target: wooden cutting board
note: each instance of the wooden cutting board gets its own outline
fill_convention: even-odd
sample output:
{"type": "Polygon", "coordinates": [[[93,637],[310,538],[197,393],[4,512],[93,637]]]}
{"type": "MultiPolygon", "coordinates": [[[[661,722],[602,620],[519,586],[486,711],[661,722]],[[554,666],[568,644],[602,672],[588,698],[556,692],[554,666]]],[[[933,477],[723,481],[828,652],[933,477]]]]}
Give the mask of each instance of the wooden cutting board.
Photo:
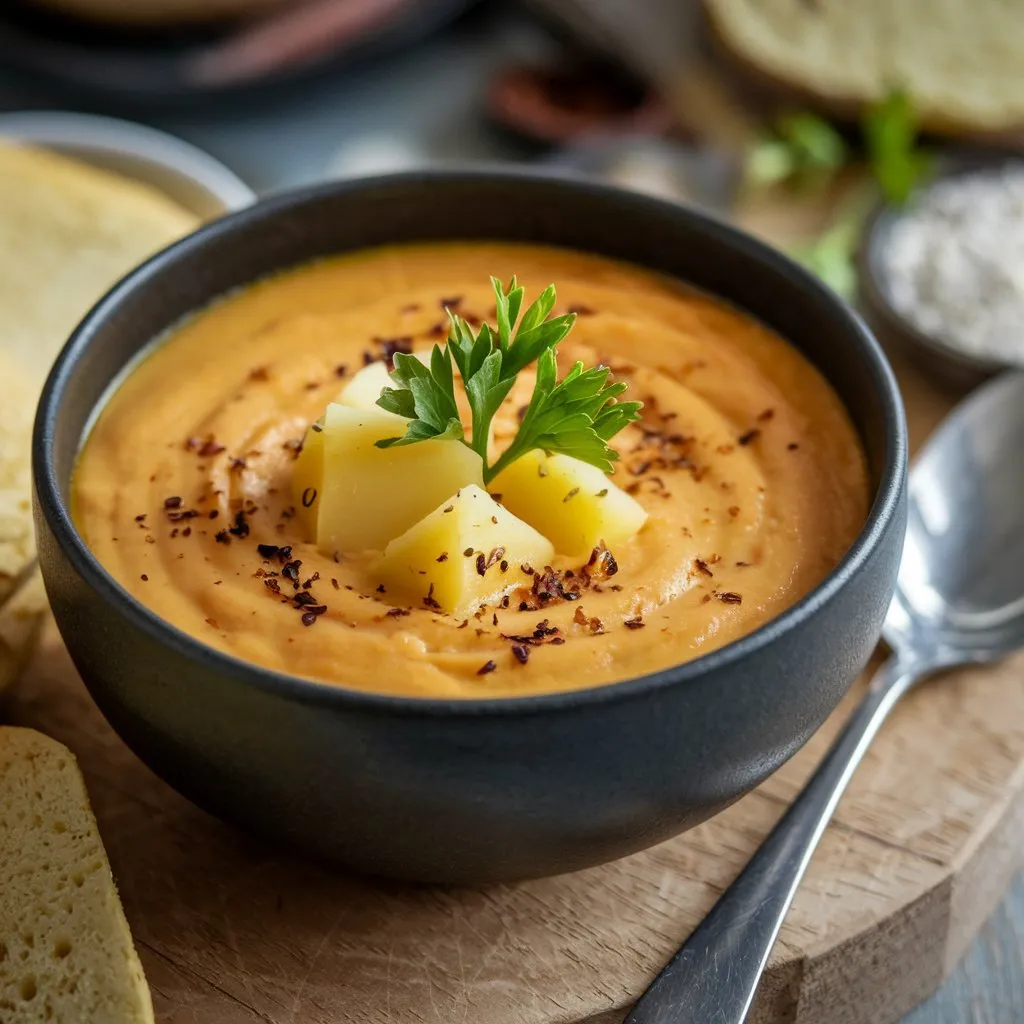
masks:
{"type": "MultiPolygon", "coordinates": [[[[713,820],[669,842],[624,860],[570,876],[475,891],[451,891],[374,882],[326,870],[229,829],[186,802],[143,767],[113,734],[91,702],[50,624],[35,660],[6,705],[7,720],[40,728],[69,745],[79,757],[150,983],[160,1024],[610,1024],[621,1021],[631,1004],[744,864],[818,761],[856,696],[854,692],[807,747],[763,786],[713,820]]],[[[1024,655],[989,669],[958,671],[921,687],[897,709],[859,771],[822,843],[782,931],[750,1020],[759,1024],[889,1024],[934,990],[955,963],[1024,861],[1024,655]]],[[[898,363],[916,445],[959,396],[941,392],[898,363]]]]}

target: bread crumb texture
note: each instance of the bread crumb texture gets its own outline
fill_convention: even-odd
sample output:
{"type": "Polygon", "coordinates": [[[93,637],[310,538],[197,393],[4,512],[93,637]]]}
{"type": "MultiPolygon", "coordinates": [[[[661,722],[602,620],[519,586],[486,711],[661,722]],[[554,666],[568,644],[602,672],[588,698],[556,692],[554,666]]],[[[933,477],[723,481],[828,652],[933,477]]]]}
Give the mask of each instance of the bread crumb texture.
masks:
{"type": "Polygon", "coordinates": [[[153,1014],[149,991],[136,953],[78,767],[72,754],[60,744],[28,728],[0,728],[0,1023],[5,1024],[152,1024],[153,1014]]]}
{"type": "Polygon", "coordinates": [[[1019,85],[1020,54],[1024,39],[1024,21],[1019,4],[1005,0],[857,0],[704,0],[715,32],[727,49],[742,62],[773,79],[827,102],[862,105],[879,99],[895,87],[910,93],[926,125],[937,130],[996,132],[1019,129],[1024,123],[1024,92],[1019,85]]]}

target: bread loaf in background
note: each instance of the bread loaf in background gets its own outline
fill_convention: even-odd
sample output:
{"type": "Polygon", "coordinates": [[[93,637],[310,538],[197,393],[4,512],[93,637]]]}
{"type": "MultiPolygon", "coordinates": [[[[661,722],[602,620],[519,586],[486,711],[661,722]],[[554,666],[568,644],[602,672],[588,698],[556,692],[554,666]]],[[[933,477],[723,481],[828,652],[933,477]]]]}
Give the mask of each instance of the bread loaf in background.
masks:
{"type": "Polygon", "coordinates": [[[59,743],[31,729],[0,728],[0,1020],[5,1024],[154,1024],[150,994],[115,887],[80,772],[72,754],[59,743]]]}
{"type": "Polygon", "coordinates": [[[703,0],[714,45],[730,62],[758,82],[776,86],[785,100],[813,105],[840,116],[856,116],[862,108],[896,88],[910,94],[924,126],[932,131],[972,135],[1014,135],[1024,129],[1024,5],[1016,0],[703,0]]]}

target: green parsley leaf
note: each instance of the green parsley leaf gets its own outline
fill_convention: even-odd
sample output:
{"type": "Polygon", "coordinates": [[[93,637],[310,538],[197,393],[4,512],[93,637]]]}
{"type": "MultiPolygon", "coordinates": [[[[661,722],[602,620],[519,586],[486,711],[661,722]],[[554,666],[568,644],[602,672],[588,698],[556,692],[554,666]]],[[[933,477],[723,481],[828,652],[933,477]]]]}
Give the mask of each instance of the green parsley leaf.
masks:
{"type": "Polygon", "coordinates": [[[463,438],[463,430],[455,397],[451,353],[435,345],[431,355],[431,366],[426,368],[415,356],[397,352],[394,357],[395,368],[390,377],[400,388],[384,388],[377,404],[385,410],[412,419],[405,436],[378,441],[377,446],[382,448],[405,445],[432,438],[451,439],[463,438]]]}
{"type": "Polygon", "coordinates": [[[411,421],[404,436],[376,442],[380,448],[439,438],[462,440],[482,456],[486,483],[522,455],[537,449],[570,455],[610,472],[618,455],[607,442],[628,424],[639,418],[641,403],[617,401],[628,385],[623,382],[608,383],[609,369],[601,366],[587,369],[579,362],[558,382],[555,346],[564,339],[576,321],[575,313],[549,317],[556,303],[555,285],[549,286],[520,316],[525,292],[513,277],[507,288],[492,276],[496,307],[496,328],[483,322],[476,333],[465,319],[449,309],[450,330],[446,348],[434,345],[429,369],[411,355],[396,353],[392,379],[398,387],[384,389],[376,404],[411,421]],[[519,373],[536,361],[537,377],[532,397],[515,438],[492,466],[487,463],[487,449],[491,422],[514,385],[519,373]],[[470,440],[466,443],[455,397],[453,362],[460,372],[471,412],[470,440]]]}

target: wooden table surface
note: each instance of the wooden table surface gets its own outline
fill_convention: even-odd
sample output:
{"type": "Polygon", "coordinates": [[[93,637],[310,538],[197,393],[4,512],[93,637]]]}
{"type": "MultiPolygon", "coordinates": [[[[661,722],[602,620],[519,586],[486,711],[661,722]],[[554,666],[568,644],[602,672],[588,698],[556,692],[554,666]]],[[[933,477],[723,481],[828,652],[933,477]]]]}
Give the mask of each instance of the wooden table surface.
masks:
{"type": "MultiPolygon", "coordinates": [[[[480,112],[480,97],[495,65],[512,57],[537,52],[536,31],[507,5],[494,3],[413,53],[397,55],[352,75],[324,81],[280,97],[256,111],[207,103],[196,111],[154,115],[153,121],[214,152],[257,187],[266,190],[328,176],[341,150],[360,153],[365,171],[374,170],[373,160],[393,165],[418,154],[444,158],[514,158],[527,155],[509,139],[490,130],[480,112]]],[[[945,985],[905,1019],[904,1024],[1018,1024],[1024,1020],[1024,876],[1020,876],[945,985]]],[[[51,106],[54,100],[0,74],[0,110],[51,106]]]]}

